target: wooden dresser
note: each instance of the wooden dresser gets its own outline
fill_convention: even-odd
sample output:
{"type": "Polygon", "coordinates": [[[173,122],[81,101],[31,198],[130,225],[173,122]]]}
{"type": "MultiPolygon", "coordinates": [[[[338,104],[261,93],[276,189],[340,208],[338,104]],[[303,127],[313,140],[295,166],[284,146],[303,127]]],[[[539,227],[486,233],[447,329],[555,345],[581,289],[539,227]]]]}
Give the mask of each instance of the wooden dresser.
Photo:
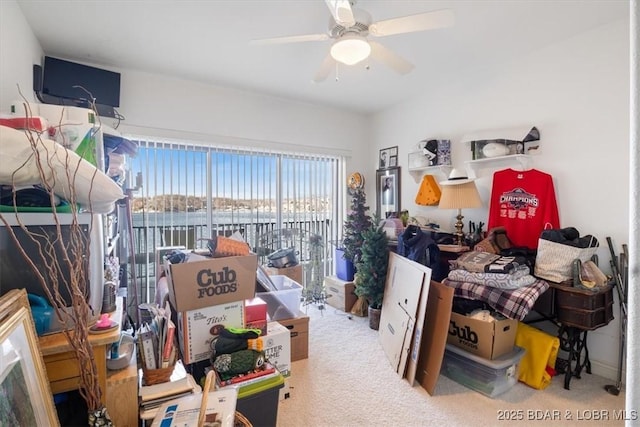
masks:
{"type": "MultiPolygon", "coordinates": [[[[64,333],[60,332],[39,337],[39,343],[51,389],[53,394],[75,390],[79,388],[80,379],[78,362],[74,352],[64,333]]],[[[120,339],[121,326],[111,331],[98,334],[89,334],[89,340],[93,349],[98,376],[98,380],[102,391],[102,401],[106,404],[107,376],[106,357],[112,343],[120,339]]],[[[121,325],[123,316],[123,299],[118,297],[116,310],[111,314],[110,318],[121,325]]]]}

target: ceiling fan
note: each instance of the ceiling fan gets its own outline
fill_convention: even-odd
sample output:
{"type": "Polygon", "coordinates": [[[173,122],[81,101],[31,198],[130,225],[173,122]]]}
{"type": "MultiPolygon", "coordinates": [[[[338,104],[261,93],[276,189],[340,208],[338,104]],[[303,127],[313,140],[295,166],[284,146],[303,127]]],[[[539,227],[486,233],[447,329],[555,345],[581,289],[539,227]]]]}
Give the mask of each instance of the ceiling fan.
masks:
{"type": "Polygon", "coordinates": [[[445,9],[373,22],[370,14],[364,10],[353,7],[357,0],[324,0],[331,13],[327,33],[287,36],[252,40],[252,44],[257,45],[278,44],[317,41],[333,40],[330,50],[313,79],[316,82],[324,81],[337,63],[348,65],[354,65],[370,57],[388,66],[400,74],[407,74],[414,68],[412,64],[389,49],[377,42],[370,40],[368,36],[379,37],[450,27],[454,22],[454,15],[450,9],[445,9]]]}

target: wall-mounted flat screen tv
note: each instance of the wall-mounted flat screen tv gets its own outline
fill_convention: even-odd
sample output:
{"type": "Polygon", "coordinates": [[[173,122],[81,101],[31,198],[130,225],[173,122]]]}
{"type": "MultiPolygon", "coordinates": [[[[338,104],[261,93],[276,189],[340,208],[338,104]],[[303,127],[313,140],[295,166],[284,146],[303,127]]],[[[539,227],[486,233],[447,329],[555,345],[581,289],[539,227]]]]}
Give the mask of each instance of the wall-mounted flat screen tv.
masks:
{"type": "Polygon", "coordinates": [[[42,85],[42,94],[52,97],[90,102],[89,91],[97,104],[115,107],[120,107],[120,73],[110,71],[51,57],[45,55],[42,85]]]}

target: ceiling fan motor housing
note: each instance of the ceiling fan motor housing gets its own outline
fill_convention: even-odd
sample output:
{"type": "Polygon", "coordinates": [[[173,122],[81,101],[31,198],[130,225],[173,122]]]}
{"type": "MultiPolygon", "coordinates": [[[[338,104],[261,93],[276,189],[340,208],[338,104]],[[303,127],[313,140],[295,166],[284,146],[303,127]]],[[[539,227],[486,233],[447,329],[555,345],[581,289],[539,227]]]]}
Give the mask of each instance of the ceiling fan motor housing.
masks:
{"type": "Polygon", "coordinates": [[[372,20],[371,16],[368,12],[358,9],[353,9],[353,13],[355,21],[355,24],[349,27],[346,27],[337,23],[331,16],[329,22],[329,36],[334,39],[338,39],[346,34],[351,33],[365,37],[368,35],[369,25],[371,25],[372,20]]]}

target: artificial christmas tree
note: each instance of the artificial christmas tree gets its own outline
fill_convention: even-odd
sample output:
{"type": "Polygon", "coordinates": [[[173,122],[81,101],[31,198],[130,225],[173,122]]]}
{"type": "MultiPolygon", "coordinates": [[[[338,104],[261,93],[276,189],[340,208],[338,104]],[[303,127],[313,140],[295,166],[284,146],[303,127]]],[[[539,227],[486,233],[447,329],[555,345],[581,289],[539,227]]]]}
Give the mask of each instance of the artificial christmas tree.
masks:
{"type": "Polygon", "coordinates": [[[366,204],[366,195],[364,190],[360,188],[351,189],[351,201],[350,210],[345,221],[343,231],[343,242],[336,252],[336,262],[342,261],[340,258],[347,262],[347,267],[336,269],[338,277],[342,280],[350,281],[354,279],[353,275],[354,271],[353,265],[359,260],[363,241],[363,233],[373,225],[370,217],[366,212],[370,209],[366,204]]]}
{"type": "Polygon", "coordinates": [[[373,225],[362,234],[363,240],[360,259],[356,264],[357,273],[355,275],[355,293],[358,297],[367,299],[369,309],[369,324],[372,329],[378,329],[381,308],[384,294],[389,256],[388,239],[386,234],[381,227],[373,225]]]}

